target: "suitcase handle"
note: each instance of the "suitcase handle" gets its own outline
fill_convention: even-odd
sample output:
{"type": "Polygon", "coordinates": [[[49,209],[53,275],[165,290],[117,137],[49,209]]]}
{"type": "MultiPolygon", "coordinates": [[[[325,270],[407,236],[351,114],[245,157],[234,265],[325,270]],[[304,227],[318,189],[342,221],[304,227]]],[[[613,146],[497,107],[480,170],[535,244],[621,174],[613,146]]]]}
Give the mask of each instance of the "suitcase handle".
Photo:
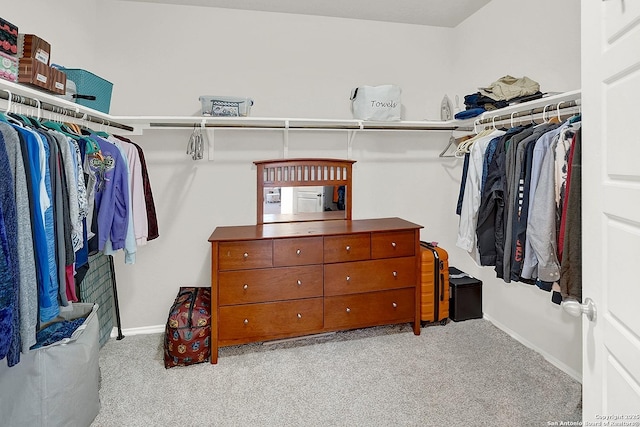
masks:
{"type": "Polygon", "coordinates": [[[442,272],[440,275],[440,283],[441,287],[440,292],[440,301],[444,301],[444,275],[442,272]]]}
{"type": "Polygon", "coordinates": [[[199,289],[200,288],[194,288],[196,289],[192,292],[191,301],[191,302],[188,313],[188,324],[189,328],[193,328],[192,321],[192,317],[193,311],[196,301],[199,289]]]}

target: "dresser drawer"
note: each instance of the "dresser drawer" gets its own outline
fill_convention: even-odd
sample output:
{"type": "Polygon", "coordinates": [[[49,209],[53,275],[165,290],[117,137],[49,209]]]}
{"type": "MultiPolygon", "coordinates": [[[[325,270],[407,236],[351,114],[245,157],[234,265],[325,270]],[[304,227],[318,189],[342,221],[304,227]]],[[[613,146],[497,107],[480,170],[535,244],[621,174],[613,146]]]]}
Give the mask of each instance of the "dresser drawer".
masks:
{"type": "Polygon", "coordinates": [[[230,305],[316,297],[321,297],[323,293],[323,270],[321,264],[312,266],[290,267],[283,267],[279,268],[220,272],[218,276],[218,287],[219,305],[230,305]]]}
{"type": "Polygon", "coordinates": [[[402,258],[395,258],[324,265],[324,292],[326,296],[348,294],[379,290],[411,287],[415,290],[416,282],[416,270],[415,257],[406,257],[402,258]]]}
{"type": "Polygon", "coordinates": [[[322,264],[323,260],[323,237],[304,237],[306,238],[276,239],[273,242],[273,258],[274,266],[290,266],[316,264],[322,264]]]}
{"type": "Polygon", "coordinates": [[[340,236],[330,236],[324,237],[324,263],[330,263],[365,260],[370,259],[371,249],[371,244],[370,233],[364,234],[356,234],[340,236]]]}
{"type": "Polygon", "coordinates": [[[255,240],[253,241],[227,242],[221,242],[219,245],[219,255],[218,260],[219,266],[219,270],[237,270],[242,269],[265,268],[272,266],[272,240],[255,240]]]}
{"type": "Polygon", "coordinates": [[[415,235],[414,231],[403,231],[399,232],[379,232],[371,234],[371,259],[396,257],[413,256],[415,253],[415,235]]]}
{"type": "Polygon", "coordinates": [[[257,340],[299,333],[321,330],[323,326],[323,298],[312,298],[301,300],[219,307],[218,332],[220,340],[235,341],[240,342],[248,340],[257,340]]]}
{"type": "Polygon", "coordinates": [[[325,329],[353,328],[393,323],[409,322],[414,321],[416,312],[415,299],[415,288],[403,289],[368,293],[364,294],[335,296],[325,298],[324,308],[325,312],[325,329]]]}

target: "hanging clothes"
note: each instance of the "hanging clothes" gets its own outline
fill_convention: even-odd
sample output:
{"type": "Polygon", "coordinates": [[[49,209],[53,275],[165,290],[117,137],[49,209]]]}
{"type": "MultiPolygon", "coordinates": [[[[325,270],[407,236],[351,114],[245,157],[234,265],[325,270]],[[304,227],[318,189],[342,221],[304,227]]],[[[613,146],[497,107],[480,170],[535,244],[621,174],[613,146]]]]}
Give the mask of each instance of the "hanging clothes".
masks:
{"type": "Polygon", "coordinates": [[[482,167],[485,153],[487,146],[491,140],[504,134],[504,131],[498,130],[493,130],[472,142],[470,152],[469,167],[467,171],[460,217],[460,223],[458,231],[457,246],[466,250],[480,264],[479,255],[477,248],[477,240],[476,227],[478,223],[478,213],[481,202],[480,195],[480,190],[482,175],[482,167]]]}
{"type": "Polygon", "coordinates": [[[0,145],[0,181],[3,189],[0,195],[0,359],[7,357],[9,366],[15,365],[19,361],[20,347],[18,294],[19,290],[19,274],[17,236],[18,225],[15,198],[13,192],[13,179],[11,175],[8,155],[4,147],[4,140],[0,145]]]}
{"type": "MultiPolygon", "coordinates": [[[[36,330],[38,322],[38,289],[32,230],[32,224],[29,206],[29,197],[27,185],[25,165],[23,158],[23,153],[18,135],[8,123],[0,122],[0,150],[4,149],[8,155],[9,169],[12,175],[13,189],[4,186],[0,188],[0,192],[14,192],[18,226],[17,232],[19,237],[16,242],[18,249],[19,279],[19,295],[20,329],[22,352],[27,351],[36,341],[36,330]]],[[[2,179],[0,185],[7,184],[9,180],[2,179]]]]}
{"type": "Polygon", "coordinates": [[[89,237],[94,234],[103,251],[108,241],[112,253],[125,249],[125,262],[133,263],[136,247],[158,236],[157,220],[146,167],[143,162],[142,149],[131,142],[125,142],[108,135],[103,138],[95,134],[80,135],[78,130],[53,122],[40,123],[25,116],[4,117],[0,113],[0,360],[6,357],[9,367],[19,363],[21,352],[29,351],[36,343],[40,325],[55,319],[63,308],[78,300],[77,287],[88,267],[89,237]],[[129,208],[137,205],[136,213],[129,208]]]}
{"type": "Polygon", "coordinates": [[[569,175],[567,179],[567,194],[563,209],[563,221],[561,246],[563,250],[560,276],[560,289],[564,299],[571,298],[578,301],[582,301],[582,226],[581,193],[582,189],[581,182],[581,131],[579,128],[575,135],[571,146],[569,175]]]}
{"type": "Polygon", "coordinates": [[[154,200],[145,158],[143,150],[139,145],[127,138],[119,135],[114,135],[114,137],[131,144],[137,149],[140,161],[143,185],[144,202],[148,225],[147,236],[146,240],[149,241],[153,240],[159,237],[159,229],[154,200]]]}
{"type": "MultiPolygon", "coordinates": [[[[477,224],[474,231],[477,235],[479,260],[478,265],[495,266],[497,271],[501,270],[497,266],[501,266],[504,244],[504,204],[505,182],[505,160],[507,143],[513,136],[523,130],[521,126],[503,131],[499,138],[492,142],[491,146],[496,145],[488,166],[485,183],[479,196],[480,201],[477,224]]],[[[482,165],[488,163],[483,160],[482,165]]]]}
{"type": "Polygon", "coordinates": [[[576,268],[581,262],[577,254],[580,243],[576,241],[576,223],[579,224],[580,184],[573,185],[573,179],[580,176],[579,160],[572,158],[579,149],[575,143],[580,124],[569,121],[563,123],[550,121],[542,124],[513,127],[486,139],[478,138],[471,148],[463,169],[458,206],[462,206],[456,245],[466,250],[479,266],[495,266],[496,276],[507,282],[515,281],[533,284],[546,291],[553,291],[551,300],[558,303],[564,298],[581,299],[581,280],[576,268]],[[566,265],[560,263],[564,258],[564,250],[568,250],[572,258],[566,265]],[[469,233],[469,224],[476,224],[473,235],[469,233]]]}
{"type": "Polygon", "coordinates": [[[544,134],[556,128],[558,125],[554,123],[544,123],[534,127],[530,136],[522,140],[518,147],[516,155],[516,170],[514,175],[516,191],[514,192],[511,203],[513,210],[513,216],[509,222],[512,226],[511,261],[509,271],[505,271],[505,277],[515,281],[524,281],[528,283],[533,283],[533,281],[523,278],[521,274],[525,251],[527,222],[529,207],[529,194],[531,182],[531,173],[533,150],[538,139],[544,134]]]}
{"type": "Polygon", "coordinates": [[[95,205],[94,209],[97,213],[98,249],[103,252],[107,238],[111,241],[113,249],[118,250],[124,248],[126,238],[128,215],[128,187],[127,173],[124,161],[118,149],[106,141],[99,139],[98,143],[102,156],[87,157],[85,170],[89,171],[96,179],[94,194],[95,205]]]}

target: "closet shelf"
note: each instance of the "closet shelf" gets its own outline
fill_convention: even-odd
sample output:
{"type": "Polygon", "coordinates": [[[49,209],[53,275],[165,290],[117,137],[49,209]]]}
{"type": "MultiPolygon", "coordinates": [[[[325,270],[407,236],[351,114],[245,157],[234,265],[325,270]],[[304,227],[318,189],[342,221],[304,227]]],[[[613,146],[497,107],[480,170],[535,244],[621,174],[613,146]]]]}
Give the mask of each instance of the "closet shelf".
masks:
{"type": "Polygon", "coordinates": [[[560,107],[569,107],[571,102],[575,105],[581,98],[581,90],[575,90],[543,97],[539,99],[509,106],[498,110],[488,111],[474,118],[459,120],[437,121],[439,120],[384,122],[377,122],[349,119],[274,118],[258,117],[220,117],[198,116],[163,116],[115,117],[115,119],[122,121],[143,129],[175,129],[201,127],[205,128],[256,129],[312,130],[389,131],[400,131],[404,130],[423,131],[438,131],[471,130],[475,124],[481,124],[491,122],[496,117],[501,119],[529,115],[533,112],[550,111],[555,111],[560,107]]]}
{"type": "Polygon", "coordinates": [[[326,119],[292,118],[242,117],[179,116],[143,116],[139,117],[117,117],[116,119],[147,129],[161,128],[166,129],[175,129],[201,127],[212,128],[272,129],[307,130],[371,130],[384,131],[407,130],[422,131],[426,130],[439,131],[450,131],[459,128],[459,121],[414,121],[380,122],[365,121],[353,119],[326,119]]]}
{"type": "Polygon", "coordinates": [[[310,130],[381,131],[436,131],[473,130],[475,125],[488,123],[492,121],[517,118],[530,114],[536,110],[551,112],[572,102],[574,106],[578,104],[581,96],[581,91],[577,90],[553,95],[520,104],[515,104],[498,110],[488,111],[476,117],[468,119],[443,121],[435,120],[387,122],[377,122],[349,119],[276,118],[260,117],[221,117],[199,116],[114,116],[97,111],[30,87],[0,79],[0,98],[7,99],[9,94],[26,98],[32,101],[27,108],[36,108],[39,102],[42,110],[125,130],[134,134],[140,134],[149,129],[181,129],[190,128],[227,129],[255,129],[310,130]]]}
{"type": "Polygon", "coordinates": [[[469,119],[472,126],[473,123],[482,124],[488,123],[494,120],[505,120],[511,118],[512,113],[514,118],[518,118],[524,116],[528,116],[534,113],[557,111],[559,109],[579,105],[581,97],[581,90],[578,89],[573,91],[565,92],[543,97],[538,99],[522,103],[511,105],[497,110],[487,111],[478,116],[473,119],[469,119]]]}
{"type": "Polygon", "coordinates": [[[47,114],[56,114],[82,120],[123,130],[133,132],[134,128],[129,125],[117,120],[112,116],[101,112],[61,98],[57,96],[23,85],[0,79],[0,99],[4,99],[11,103],[15,102],[21,106],[27,106],[25,108],[32,111],[32,113],[26,112],[26,114],[30,114],[35,116],[38,109],[41,117],[46,118],[47,114]]]}

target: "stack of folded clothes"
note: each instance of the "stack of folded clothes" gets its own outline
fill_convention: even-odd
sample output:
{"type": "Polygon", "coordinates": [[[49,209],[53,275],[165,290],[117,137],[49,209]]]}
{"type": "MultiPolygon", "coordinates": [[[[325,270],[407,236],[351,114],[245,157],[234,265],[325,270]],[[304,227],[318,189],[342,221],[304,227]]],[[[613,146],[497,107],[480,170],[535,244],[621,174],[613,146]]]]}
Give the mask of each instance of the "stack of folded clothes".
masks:
{"type": "Polygon", "coordinates": [[[521,78],[517,78],[507,75],[492,83],[487,87],[479,88],[478,92],[464,96],[466,109],[456,114],[454,119],[464,119],[474,117],[481,114],[486,111],[503,108],[511,104],[540,98],[544,95],[540,90],[540,84],[525,76],[521,78]]]}

